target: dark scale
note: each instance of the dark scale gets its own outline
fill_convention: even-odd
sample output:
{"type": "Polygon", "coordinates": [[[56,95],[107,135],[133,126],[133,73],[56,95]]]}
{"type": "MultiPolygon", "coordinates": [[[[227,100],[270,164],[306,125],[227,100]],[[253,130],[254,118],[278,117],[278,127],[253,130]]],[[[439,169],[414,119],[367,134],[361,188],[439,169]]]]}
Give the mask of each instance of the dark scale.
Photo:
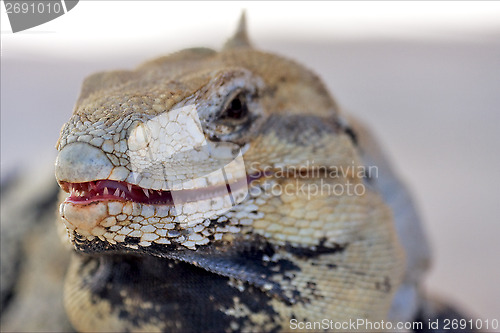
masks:
{"type": "MultiPolygon", "coordinates": [[[[270,305],[270,296],[258,289],[248,285],[241,291],[230,285],[228,277],[211,273],[203,269],[184,262],[148,256],[141,257],[132,255],[122,256],[115,256],[102,256],[98,259],[90,256],[84,265],[93,265],[91,272],[83,281],[85,287],[90,289],[93,294],[92,301],[97,303],[102,300],[109,302],[114,310],[118,311],[120,317],[139,327],[145,324],[152,318],[157,318],[163,325],[162,330],[168,332],[177,332],[219,331],[221,327],[230,327],[231,322],[236,323],[241,327],[250,319],[246,317],[235,317],[227,315],[220,310],[235,308],[234,299],[236,298],[253,313],[264,313],[271,319],[278,316],[270,305]],[[134,300],[133,304],[138,304],[137,308],[125,306],[126,298],[134,300]],[[139,307],[141,303],[145,304],[152,303],[152,307],[139,307]]],[[[280,327],[277,322],[274,329],[278,331],[280,327]]]]}

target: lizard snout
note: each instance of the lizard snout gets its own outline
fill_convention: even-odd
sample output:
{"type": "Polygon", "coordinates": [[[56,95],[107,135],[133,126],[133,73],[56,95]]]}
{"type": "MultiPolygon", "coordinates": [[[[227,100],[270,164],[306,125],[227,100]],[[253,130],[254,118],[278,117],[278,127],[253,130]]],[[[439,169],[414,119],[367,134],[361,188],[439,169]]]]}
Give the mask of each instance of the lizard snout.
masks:
{"type": "Polygon", "coordinates": [[[75,142],[67,145],[59,152],[55,164],[55,174],[56,178],[59,183],[63,182],[76,183],[92,181],[98,179],[107,179],[110,175],[114,166],[103,151],[87,143],[81,142],[75,142]]]}

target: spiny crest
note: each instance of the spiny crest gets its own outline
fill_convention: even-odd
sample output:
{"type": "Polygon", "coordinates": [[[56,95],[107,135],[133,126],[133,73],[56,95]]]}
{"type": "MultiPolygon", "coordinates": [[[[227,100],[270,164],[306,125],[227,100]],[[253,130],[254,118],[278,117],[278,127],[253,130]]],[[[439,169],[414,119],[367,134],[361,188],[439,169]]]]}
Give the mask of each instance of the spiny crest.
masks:
{"type": "Polygon", "coordinates": [[[247,32],[246,16],[245,11],[243,11],[239,21],[237,29],[235,33],[224,45],[223,50],[233,49],[238,48],[251,48],[252,46],[250,42],[248,37],[247,32]]]}

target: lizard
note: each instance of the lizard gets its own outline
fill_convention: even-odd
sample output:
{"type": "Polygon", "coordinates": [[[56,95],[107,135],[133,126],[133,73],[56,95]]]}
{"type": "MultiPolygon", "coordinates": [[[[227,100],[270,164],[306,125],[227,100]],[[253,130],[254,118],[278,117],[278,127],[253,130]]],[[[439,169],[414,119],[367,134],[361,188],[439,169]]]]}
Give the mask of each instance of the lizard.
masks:
{"type": "Polygon", "coordinates": [[[59,221],[72,255],[64,286],[64,303],[69,320],[77,331],[290,331],[291,323],[320,321],[326,318],[336,323],[361,318],[372,321],[408,321],[422,315],[421,279],[428,267],[429,253],[427,242],[409,194],[390,167],[371,134],[362,123],[342,111],[318,76],[293,60],[256,50],[248,39],[244,14],[236,31],[219,52],[204,48],[187,49],[149,61],[134,69],[96,73],[85,80],[71,117],[61,130],[55,172],[59,187],[59,221]]]}

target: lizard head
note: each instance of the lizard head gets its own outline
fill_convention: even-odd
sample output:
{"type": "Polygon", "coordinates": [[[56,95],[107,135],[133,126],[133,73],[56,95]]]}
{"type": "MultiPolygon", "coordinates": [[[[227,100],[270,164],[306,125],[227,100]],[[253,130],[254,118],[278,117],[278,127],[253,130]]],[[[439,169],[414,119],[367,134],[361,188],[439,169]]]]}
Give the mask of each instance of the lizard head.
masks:
{"type": "MultiPolygon", "coordinates": [[[[349,265],[387,272],[399,269],[398,245],[390,229],[390,214],[374,193],[353,193],[365,182],[356,148],[356,137],[342,119],[334,101],[318,77],[306,68],[288,59],[256,50],[250,46],[245,32],[243,19],[238,31],[220,52],[204,49],[188,49],[146,63],[133,70],[98,73],[86,79],[70,120],[64,125],[57,145],[56,178],[64,193],[60,208],[61,219],[76,250],[105,260],[124,255],[140,257],[143,263],[152,258],[161,258],[170,262],[180,262],[248,284],[289,304],[305,300],[300,283],[331,285],[331,281],[310,279],[296,284],[293,277],[299,271],[312,269],[306,265],[327,266],[314,261],[326,255],[338,255],[339,261],[350,259],[349,265]],[[366,252],[358,241],[367,239],[382,245],[366,252]],[[376,257],[381,248],[390,255],[376,257]],[[379,234],[377,225],[372,219],[381,219],[379,234]]],[[[361,301],[355,311],[369,313],[388,310],[390,296],[381,301],[377,290],[369,302],[361,301]]],[[[348,292],[362,294],[363,287],[348,292]]],[[[347,280],[342,274],[337,278],[347,280]]]]}
{"type": "Polygon", "coordinates": [[[244,229],[251,229],[252,223],[247,219],[259,220],[258,208],[251,201],[256,187],[273,178],[290,179],[297,176],[305,178],[315,168],[326,170],[327,166],[349,165],[356,158],[352,137],[348,129],[342,127],[335,104],[319,79],[304,67],[284,58],[254,50],[248,42],[242,26],[220,53],[205,49],[188,49],[144,64],[135,70],[99,73],[86,79],[72,117],[64,127],[57,145],[56,177],[63,190],[69,194],[60,207],[61,217],[70,231],[70,238],[84,250],[91,242],[100,240],[103,245],[122,245],[129,248],[146,248],[153,244],[172,245],[193,249],[217,240],[232,239],[231,233],[241,233],[236,211],[247,205],[244,229]]]}

